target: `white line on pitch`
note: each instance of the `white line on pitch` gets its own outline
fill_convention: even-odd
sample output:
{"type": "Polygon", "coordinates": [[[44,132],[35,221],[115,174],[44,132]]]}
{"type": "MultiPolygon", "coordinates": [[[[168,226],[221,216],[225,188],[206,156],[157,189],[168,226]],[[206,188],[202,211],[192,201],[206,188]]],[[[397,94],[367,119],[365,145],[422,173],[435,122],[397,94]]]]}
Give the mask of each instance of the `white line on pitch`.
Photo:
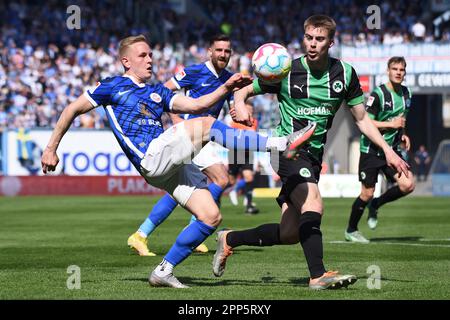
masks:
{"type": "MultiPolygon", "coordinates": [[[[414,246],[427,247],[446,247],[450,248],[450,245],[429,244],[424,244],[406,243],[386,242],[382,241],[378,241],[376,242],[370,242],[373,244],[377,244],[396,245],[414,246]]],[[[334,244],[353,244],[353,242],[345,241],[330,241],[327,243],[334,244]]]]}

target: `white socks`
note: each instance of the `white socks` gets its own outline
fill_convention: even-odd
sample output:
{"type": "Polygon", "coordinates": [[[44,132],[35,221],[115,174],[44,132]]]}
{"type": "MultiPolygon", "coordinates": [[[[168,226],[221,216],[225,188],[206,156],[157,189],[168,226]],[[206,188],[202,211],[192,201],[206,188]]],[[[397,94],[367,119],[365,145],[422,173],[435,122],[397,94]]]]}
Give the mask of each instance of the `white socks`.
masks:
{"type": "Polygon", "coordinates": [[[173,271],[173,265],[164,259],[163,259],[161,263],[157,266],[155,270],[155,274],[160,277],[164,277],[172,273],[173,271]]]}

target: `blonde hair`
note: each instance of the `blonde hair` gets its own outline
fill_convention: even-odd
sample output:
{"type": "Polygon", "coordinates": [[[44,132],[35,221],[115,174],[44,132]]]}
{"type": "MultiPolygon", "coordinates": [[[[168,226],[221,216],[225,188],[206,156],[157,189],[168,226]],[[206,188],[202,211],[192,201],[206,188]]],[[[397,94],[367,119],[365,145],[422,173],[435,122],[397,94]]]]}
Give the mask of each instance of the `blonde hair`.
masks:
{"type": "Polygon", "coordinates": [[[328,30],[329,38],[333,40],[336,30],[336,24],[334,20],[330,17],[325,15],[313,15],[306,19],[304,23],[304,28],[305,32],[308,26],[312,26],[315,28],[323,28],[327,30],[328,30]]]}
{"type": "Polygon", "coordinates": [[[123,39],[119,42],[119,58],[122,58],[128,48],[129,47],[133,44],[139,42],[144,42],[148,44],[149,44],[145,36],[141,34],[140,35],[134,36],[130,36],[123,39]]]}

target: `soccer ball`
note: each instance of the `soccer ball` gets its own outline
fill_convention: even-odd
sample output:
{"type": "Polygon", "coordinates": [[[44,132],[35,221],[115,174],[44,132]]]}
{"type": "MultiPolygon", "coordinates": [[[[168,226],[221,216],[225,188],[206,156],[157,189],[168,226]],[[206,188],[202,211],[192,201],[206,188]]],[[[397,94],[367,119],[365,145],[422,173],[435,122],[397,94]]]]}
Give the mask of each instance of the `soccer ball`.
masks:
{"type": "Polygon", "coordinates": [[[286,48],[279,44],[275,43],[266,43],[259,47],[255,52],[252,58],[252,65],[255,75],[261,80],[268,83],[277,83],[287,76],[290,71],[292,59],[286,48]]]}

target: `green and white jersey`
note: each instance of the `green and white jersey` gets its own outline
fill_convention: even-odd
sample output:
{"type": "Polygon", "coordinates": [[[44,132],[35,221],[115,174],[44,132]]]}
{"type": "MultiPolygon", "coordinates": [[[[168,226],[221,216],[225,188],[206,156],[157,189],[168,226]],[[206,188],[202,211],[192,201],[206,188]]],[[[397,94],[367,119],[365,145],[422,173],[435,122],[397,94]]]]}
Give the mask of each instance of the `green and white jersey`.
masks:
{"type": "MultiPolygon", "coordinates": [[[[373,90],[366,103],[366,110],[370,118],[381,122],[390,121],[391,119],[402,115],[406,118],[410,108],[412,95],[410,90],[405,86],[401,86],[401,90],[398,92],[391,90],[387,85],[383,84],[373,90]]],[[[401,137],[403,133],[403,129],[386,129],[381,132],[385,141],[395,150],[400,151],[399,146],[400,148],[401,137]]],[[[372,154],[380,156],[384,155],[382,150],[380,149],[368,139],[365,135],[361,135],[360,142],[360,152],[365,153],[372,154]]]]}
{"type": "Polygon", "coordinates": [[[252,83],[255,94],[266,93],[276,93],[278,99],[281,119],[276,131],[277,136],[284,136],[305,127],[310,120],[318,123],[313,135],[303,149],[309,151],[317,160],[322,161],[323,149],[326,139],[327,130],[331,127],[334,116],[344,100],[351,107],[364,102],[363,93],[360,86],[359,80],[353,67],[345,62],[330,57],[328,70],[319,72],[310,70],[305,55],[292,61],[290,74],[279,83],[268,84],[257,79],[252,83]]]}

